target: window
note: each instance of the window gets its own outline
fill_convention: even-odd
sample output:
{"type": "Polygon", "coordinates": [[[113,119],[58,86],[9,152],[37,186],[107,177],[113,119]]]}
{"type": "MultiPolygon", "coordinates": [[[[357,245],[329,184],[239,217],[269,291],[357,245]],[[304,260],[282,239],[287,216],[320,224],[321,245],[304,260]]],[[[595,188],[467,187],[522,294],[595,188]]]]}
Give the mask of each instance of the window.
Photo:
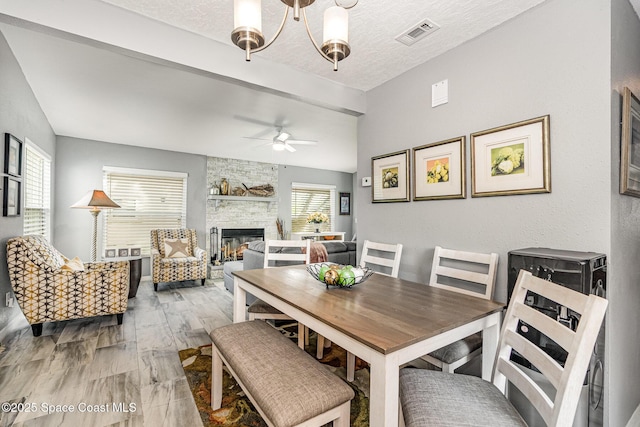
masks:
{"type": "Polygon", "coordinates": [[[50,213],[51,163],[50,157],[30,141],[26,138],[25,159],[24,190],[24,208],[23,235],[41,235],[50,240],[50,213]]]}
{"type": "Polygon", "coordinates": [[[292,214],[292,232],[313,232],[319,226],[316,224],[307,224],[306,219],[308,214],[316,212],[323,213],[329,217],[329,223],[321,227],[327,231],[334,231],[335,201],[335,186],[327,185],[296,183],[292,183],[292,204],[291,208],[292,214]]]}
{"type": "Polygon", "coordinates": [[[104,234],[104,249],[133,248],[141,248],[143,256],[150,256],[150,233],[151,229],[168,228],[184,228],[186,224],[186,205],[187,173],[181,173],[110,167],[104,167],[104,189],[111,199],[122,207],[118,209],[105,209],[104,234]]]}

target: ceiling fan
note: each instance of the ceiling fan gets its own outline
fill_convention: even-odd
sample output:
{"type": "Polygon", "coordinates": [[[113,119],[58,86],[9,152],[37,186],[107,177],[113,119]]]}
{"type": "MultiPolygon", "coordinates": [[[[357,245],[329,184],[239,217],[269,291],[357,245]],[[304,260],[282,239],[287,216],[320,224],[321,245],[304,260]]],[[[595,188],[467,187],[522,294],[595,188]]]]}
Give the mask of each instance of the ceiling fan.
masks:
{"type": "MultiPolygon", "coordinates": [[[[294,152],[297,150],[291,145],[316,145],[318,141],[310,140],[298,140],[292,139],[290,134],[285,131],[280,127],[276,127],[276,135],[271,139],[269,144],[272,145],[272,149],[276,151],[282,151],[286,150],[290,152],[294,152]]],[[[253,139],[264,140],[269,141],[269,139],[264,138],[244,137],[248,139],[253,139]]]]}

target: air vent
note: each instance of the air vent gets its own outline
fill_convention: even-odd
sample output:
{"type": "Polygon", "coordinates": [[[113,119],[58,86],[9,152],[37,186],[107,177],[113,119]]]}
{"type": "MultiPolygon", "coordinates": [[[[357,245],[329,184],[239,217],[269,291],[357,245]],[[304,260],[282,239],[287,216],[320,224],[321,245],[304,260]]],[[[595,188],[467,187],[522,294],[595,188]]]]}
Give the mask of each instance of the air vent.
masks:
{"type": "Polygon", "coordinates": [[[396,40],[404,44],[409,46],[421,39],[432,33],[440,28],[437,24],[427,19],[425,19],[413,26],[396,37],[396,40]]]}

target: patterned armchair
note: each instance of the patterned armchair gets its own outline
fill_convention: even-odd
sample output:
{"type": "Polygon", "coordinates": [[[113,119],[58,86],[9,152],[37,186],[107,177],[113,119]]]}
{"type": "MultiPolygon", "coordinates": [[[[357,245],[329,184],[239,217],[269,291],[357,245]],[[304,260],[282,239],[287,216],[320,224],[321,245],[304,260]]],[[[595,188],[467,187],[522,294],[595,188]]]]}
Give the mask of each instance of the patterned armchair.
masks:
{"type": "Polygon", "coordinates": [[[197,246],[197,238],[195,229],[157,229],[151,231],[152,277],[155,291],[157,291],[158,283],[179,281],[196,280],[200,279],[204,286],[207,275],[207,252],[197,246]]]}
{"type": "Polygon", "coordinates": [[[7,260],[10,282],[18,304],[32,328],[34,336],[40,336],[42,332],[42,323],[112,314],[117,314],[118,324],[122,324],[123,315],[127,308],[129,284],[129,265],[128,261],[83,263],[78,259],[70,260],[60,253],[43,236],[26,236],[11,238],[7,243],[7,260]]]}

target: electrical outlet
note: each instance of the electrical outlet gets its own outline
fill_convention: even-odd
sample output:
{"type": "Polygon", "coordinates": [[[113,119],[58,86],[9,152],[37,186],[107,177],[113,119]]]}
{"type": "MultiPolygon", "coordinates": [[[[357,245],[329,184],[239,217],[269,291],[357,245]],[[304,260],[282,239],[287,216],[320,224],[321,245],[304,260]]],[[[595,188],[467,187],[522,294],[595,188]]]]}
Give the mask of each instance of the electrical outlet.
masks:
{"type": "Polygon", "coordinates": [[[363,187],[367,187],[372,185],[371,182],[371,177],[366,177],[362,178],[362,185],[363,187]]]}
{"type": "Polygon", "coordinates": [[[6,306],[9,307],[13,307],[13,298],[11,292],[7,292],[6,295],[6,306]]]}

